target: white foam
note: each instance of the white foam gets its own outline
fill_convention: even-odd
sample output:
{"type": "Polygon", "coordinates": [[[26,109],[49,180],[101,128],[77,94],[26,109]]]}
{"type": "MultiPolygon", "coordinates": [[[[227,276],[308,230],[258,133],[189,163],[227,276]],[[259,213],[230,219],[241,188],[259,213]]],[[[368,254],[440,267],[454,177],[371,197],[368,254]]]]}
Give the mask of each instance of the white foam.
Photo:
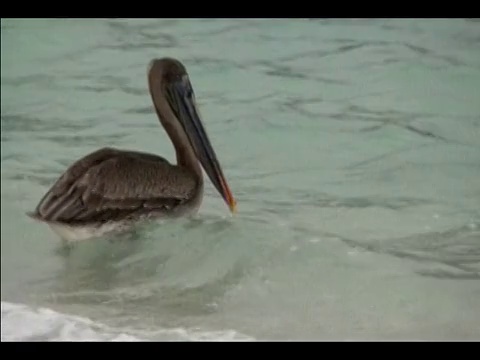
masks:
{"type": "Polygon", "coordinates": [[[108,223],[104,225],[98,227],[92,226],[75,226],[63,225],[52,223],[48,226],[62,239],[68,242],[76,242],[88,240],[94,238],[100,237],[107,234],[111,233],[117,230],[118,225],[114,223],[108,223]]]}
{"type": "Polygon", "coordinates": [[[126,331],[122,329],[114,329],[86,318],[64,314],[45,308],[33,308],[26,305],[6,302],[1,301],[1,341],[8,341],[144,341],[167,340],[204,341],[254,340],[233,330],[221,331],[203,331],[199,329],[184,329],[180,328],[170,329],[157,329],[153,331],[126,331]]]}
{"type": "Polygon", "coordinates": [[[106,326],[103,326],[85,318],[62,314],[46,308],[32,308],[25,305],[1,302],[1,340],[4,341],[142,341],[137,337],[109,330],[106,326]]]}

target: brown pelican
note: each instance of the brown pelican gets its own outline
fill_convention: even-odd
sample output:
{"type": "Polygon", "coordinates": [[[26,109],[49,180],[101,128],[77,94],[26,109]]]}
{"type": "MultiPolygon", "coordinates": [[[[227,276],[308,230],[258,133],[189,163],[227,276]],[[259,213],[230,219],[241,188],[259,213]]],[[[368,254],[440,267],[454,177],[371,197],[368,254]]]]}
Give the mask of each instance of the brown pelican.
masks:
{"type": "Polygon", "coordinates": [[[150,63],[148,73],[148,84],[155,111],[174,146],[176,153],[177,165],[171,164],[165,159],[157,155],[108,147],[97,150],[74,162],[58,179],[42,198],[35,210],[27,215],[47,224],[62,238],[69,241],[81,240],[101,235],[116,230],[124,230],[141,219],[185,216],[196,212],[201,204],[204,186],[201,165],[213,184],[233,213],[236,205],[235,201],[205,130],[196,104],[194,92],[184,65],[174,58],[153,59],[150,63]]]}

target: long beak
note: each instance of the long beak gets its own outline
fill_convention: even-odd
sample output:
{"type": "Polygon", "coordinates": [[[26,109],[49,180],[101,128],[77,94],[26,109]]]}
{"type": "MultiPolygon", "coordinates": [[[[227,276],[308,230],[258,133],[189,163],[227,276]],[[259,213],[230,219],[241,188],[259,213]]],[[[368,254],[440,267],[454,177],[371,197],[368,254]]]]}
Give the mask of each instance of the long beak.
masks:
{"type": "Polygon", "coordinates": [[[214,186],[221,195],[229,207],[232,213],[236,213],[236,202],[232,194],[212,146],[206,132],[202,122],[196,105],[194,93],[188,77],[184,76],[181,80],[175,81],[167,86],[168,99],[172,108],[177,112],[177,116],[183,127],[196,153],[199,160],[214,186]]]}

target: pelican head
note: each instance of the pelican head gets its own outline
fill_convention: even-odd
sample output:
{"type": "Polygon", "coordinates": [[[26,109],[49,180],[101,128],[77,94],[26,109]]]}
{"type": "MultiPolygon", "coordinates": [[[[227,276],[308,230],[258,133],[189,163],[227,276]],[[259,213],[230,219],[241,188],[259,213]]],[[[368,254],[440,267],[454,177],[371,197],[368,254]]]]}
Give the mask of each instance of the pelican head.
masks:
{"type": "Polygon", "coordinates": [[[236,202],[232,194],[210,141],[208,137],[196,104],[194,92],[184,65],[176,59],[169,58],[153,59],[148,66],[148,81],[150,91],[155,108],[160,120],[172,139],[176,148],[190,146],[194,151],[196,158],[201,164],[207,175],[230,209],[232,213],[236,211],[236,202]],[[183,139],[188,139],[188,144],[183,143],[183,139]]]}

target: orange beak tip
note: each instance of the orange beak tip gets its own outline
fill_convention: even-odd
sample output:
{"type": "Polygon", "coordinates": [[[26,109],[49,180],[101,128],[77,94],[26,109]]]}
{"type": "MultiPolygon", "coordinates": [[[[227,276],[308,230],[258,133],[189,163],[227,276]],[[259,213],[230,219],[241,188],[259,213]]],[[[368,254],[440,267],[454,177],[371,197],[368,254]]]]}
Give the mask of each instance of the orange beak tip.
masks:
{"type": "Polygon", "coordinates": [[[236,206],[237,204],[235,200],[233,198],[231,202],[229,205],[231,213],[233,214],[237,213],[237,206],[236,206]]]}

